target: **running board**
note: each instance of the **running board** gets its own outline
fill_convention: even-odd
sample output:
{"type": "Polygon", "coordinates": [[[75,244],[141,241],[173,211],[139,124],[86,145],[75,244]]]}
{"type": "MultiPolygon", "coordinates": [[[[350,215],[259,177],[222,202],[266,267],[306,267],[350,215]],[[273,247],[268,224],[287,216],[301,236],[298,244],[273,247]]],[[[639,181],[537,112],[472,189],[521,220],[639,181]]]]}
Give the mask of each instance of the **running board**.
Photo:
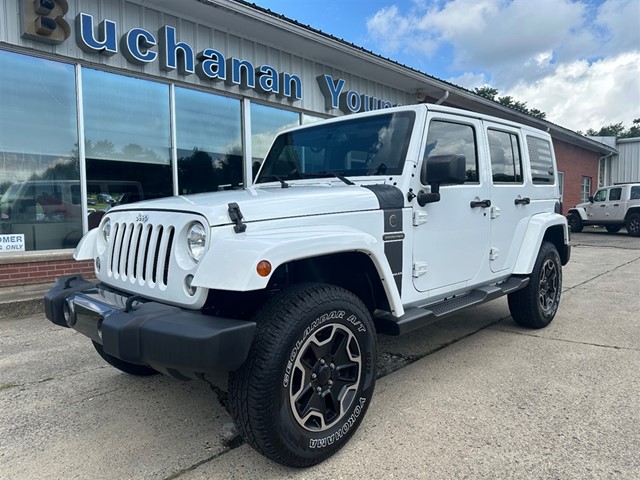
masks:
{"type": "Polygon", "coordinates": [[[407,310],[403,316],[395,317],[388,313],[375,318],[375,323],[378,333],[389,335],[398,336],[438,321],[445,317],[458,312],[472,306],[481,304],[524,288],[529,283],[529,277],[517,277],[511,276],[503,283],[496,285],[492,285],[475,289],[463,296],[456,297],[422,307],[418,307],[407,310]]]}

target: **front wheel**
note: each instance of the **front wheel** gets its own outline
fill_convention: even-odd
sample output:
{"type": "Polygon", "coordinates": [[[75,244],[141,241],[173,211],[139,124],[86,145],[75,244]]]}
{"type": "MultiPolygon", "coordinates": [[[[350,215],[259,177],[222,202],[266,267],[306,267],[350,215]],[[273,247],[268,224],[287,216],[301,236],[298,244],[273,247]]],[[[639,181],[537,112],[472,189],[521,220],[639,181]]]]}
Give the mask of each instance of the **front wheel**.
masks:
{"type": "Polygon", "coordinates": [[[539,329],[547,326],[553,319],[557,311],[560,302],[562,283],[562,267],[560,257],[554,244],[545,241],[541,245],[529,282],[525,288],[508,295],[508,303],[511,315],[515,322],[525,327],[539,329]]]}
{"type": "Polygon", "coordinates": [[[250,353],[242,367],[229,375],[230,408],[233,418],[245,441],[263,455],[283,465],[294,467],[305,467],[317,464],[336,452],[347,442],[362,421],[372,397],[376,374],[376,335],[369,312],[360,299],[347,290],[326,284],[303,284],[285,290],[268,302],[255,317],[258,327],[250,353]]]}
{"type": "Polygon", "coordinates": [[[574,213],[572,213],[568,215],[567,219],[569,228],[570,228],[571,232],[580,233],[583,229],[583,223],[581,218],[578,214],[574,213]]]}
{"type": "Polygon", "coordinates": [[[640,213],[634,213],[629,215],[626,221],[626,226],[628,234],[635,237],[640,236],[640,213]]]}

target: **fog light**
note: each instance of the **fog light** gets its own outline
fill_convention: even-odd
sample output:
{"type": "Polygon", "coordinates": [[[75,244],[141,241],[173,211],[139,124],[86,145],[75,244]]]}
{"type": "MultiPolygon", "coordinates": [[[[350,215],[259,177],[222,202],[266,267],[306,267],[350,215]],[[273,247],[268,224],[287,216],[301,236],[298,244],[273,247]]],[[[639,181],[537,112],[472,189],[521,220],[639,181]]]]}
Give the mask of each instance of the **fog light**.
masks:
{"type": "Polygon", "coordinates": [[[100,258],[98,257],[96,257],[95,262],[95,266],[96,272],[100,272],[101,265],[100,258]]]}
{"type": "Polygon", "coordinates": [[[192,287],[192,283],[194,276],[190,274],[185,277],[185,285],[187,293],[191,296],[194,296],[197,290],[197,287],[192,287]]]}
{"type": "Polygon", "coordinates": [[[70,327],[76,324],[77,319],[73,302],[71,299],[66,299],[63,305],[63,313],[66,324],[70,327]]]}

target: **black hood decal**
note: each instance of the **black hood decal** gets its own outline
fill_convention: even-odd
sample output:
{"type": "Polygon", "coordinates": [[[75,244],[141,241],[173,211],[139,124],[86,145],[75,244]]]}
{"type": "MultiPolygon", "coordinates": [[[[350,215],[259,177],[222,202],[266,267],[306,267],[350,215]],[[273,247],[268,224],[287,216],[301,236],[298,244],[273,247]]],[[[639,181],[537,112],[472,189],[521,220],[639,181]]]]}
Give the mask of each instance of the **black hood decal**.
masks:
{"type": "Polygon", "coordinates": [[[377,197],[380,209],[400,209],[404,207],[404,197],[400,189],[392,185],[380,184],[373,185],[367,185],[362,187],[373,192],[377,197]]]}

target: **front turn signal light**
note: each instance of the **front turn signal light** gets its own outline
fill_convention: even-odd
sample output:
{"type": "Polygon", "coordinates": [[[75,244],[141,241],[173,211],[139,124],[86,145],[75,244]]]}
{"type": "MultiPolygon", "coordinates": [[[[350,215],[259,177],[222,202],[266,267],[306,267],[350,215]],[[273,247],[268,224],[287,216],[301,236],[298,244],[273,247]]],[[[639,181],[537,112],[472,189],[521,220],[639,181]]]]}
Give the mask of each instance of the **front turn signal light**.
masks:
{"type": "Polygon", "coordinates": [[[266,260],[262,260],[257,264],[257,268],[256,268],[258,275],[262,277],[266,277],[271,273],[272,269],[271,263],[266,260]]]}

